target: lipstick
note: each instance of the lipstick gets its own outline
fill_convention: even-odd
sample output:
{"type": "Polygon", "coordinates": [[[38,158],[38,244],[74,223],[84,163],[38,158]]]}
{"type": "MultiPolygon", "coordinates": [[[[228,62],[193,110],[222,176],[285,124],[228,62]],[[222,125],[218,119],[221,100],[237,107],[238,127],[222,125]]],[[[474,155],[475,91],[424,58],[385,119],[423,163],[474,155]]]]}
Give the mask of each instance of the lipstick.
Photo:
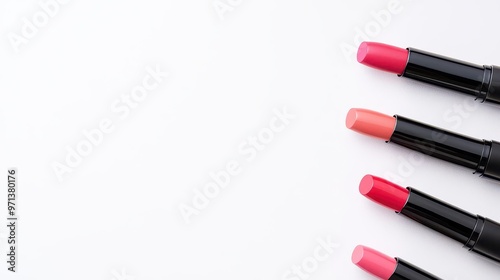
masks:
{"type": "Polygon", "coordinates": [[[349,129],[378,138],[382,139],[387,142],[392,142],[413,150],[453,163],[472,169],[481,176],[490,178],[500,180],[500,143],[495,141],[482,140],[459,134],[412,120],[399,115],[391,116],[374,111],[365,109],[354,108],[349,110],[346,119],[346,125],[349,129]]]}
{"type": "Polygon", "coordinates": [[[439,280],[441,279],[400,258],[392,258],[367,246],[357,245],[353,251],[351,259],[354,264],[369,273],[381,279],[386,280],[439,280]]]}
{"type": "Polygon", "coordinates": [[[477,215],[472,214],[452,205],[410,187],[404,188],[396,184],[376,176],[366,175],[362,179],[359,185],[359,190],[362,195],[409,218],[414,220],[463,244],[468,249],[500,263],[500,224],[490,219],[477,215]]]}
{"type": "Polygon", "coordinates": [[[412,48],[405,49],[393,46],[375,42],[362,42],[358,49],[357,59],[360,63],[374,68],[417,80],[440,86],[475,96],[476,100],[496,103],[500,103],[500,67],[494,66],[478,65],[412,48]]]}

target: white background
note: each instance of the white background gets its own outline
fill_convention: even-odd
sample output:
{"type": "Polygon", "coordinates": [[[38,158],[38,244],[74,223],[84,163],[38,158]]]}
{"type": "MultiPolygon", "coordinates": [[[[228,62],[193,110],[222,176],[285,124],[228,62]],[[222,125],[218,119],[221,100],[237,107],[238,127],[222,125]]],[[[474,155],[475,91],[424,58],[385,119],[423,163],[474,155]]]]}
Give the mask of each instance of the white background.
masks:
{"type": "MultiPolygon", "coordinates": [[[[405,259],[445,279],[498,279],[500,267],[462,248],[460,244],[369,201],[358,193],[358,181],[367,173],[394,179],[400,184],[412,186],[475,213],[499,220],[499,184],[473,175],[469,171],[345,129],[344,118],[350,107],[362,107],[404,116],[480,138],[500,140],[500,110],[492,105],[475,103],[467,96],[358,65],[352,52],[362,38],[403,47],[413,47],[481,64],[500,64],[498,28],[498,1],[456,1],[444,3],[433,1],[231,0],[231,10],[222,14],[214,9],[214,1],[69,1],[59,5],[45,24],[40,0],[0,1],[0,84],[1,170],[5,175],[0,197],[0,209],[6,209],[6,171],[10,166],[19,168],[18,274],[8,272],[6,262],[0,265],[0,279],[101,279],[105,280],[208,279],[374,279],[350,263],[351,250],[359,243],[405,259]],[[212,180],[209,173],[224,171],[227,163],[239,163],[239,173],[230,177],[230,183],[194,215],[185,220],[178,207],[193,206],[192,199],[212,180]],[[147,67],[170,73],[126,117],[111,108],[148,76],[147,67]],[[86,141],[83,131],[95,130],[107,118],[113,123],[113,130],[93,145],[92,150],[59,179],[53,165],[66,164],[67,151],[86,141]],[[251,157],[238,147],[250,147],[247,138],[269,132],[269,124],[283,108],[294,117],[251,157]],[[314,259],[321,239],[335,244],[324,259],[314,259]],[[22,29],[37,15],[43,24],[23,38],[22,29]],[[293,266],[302,267],[303,276],[294,275],[290,272],[293,266]],[[374,14],[391,16],[376,21],[374,14]],[[25,38],[16,46],[11,39],[25,38]]],[[[0,253],[5,257],[8,229],[0,226],[0,253]]]]}

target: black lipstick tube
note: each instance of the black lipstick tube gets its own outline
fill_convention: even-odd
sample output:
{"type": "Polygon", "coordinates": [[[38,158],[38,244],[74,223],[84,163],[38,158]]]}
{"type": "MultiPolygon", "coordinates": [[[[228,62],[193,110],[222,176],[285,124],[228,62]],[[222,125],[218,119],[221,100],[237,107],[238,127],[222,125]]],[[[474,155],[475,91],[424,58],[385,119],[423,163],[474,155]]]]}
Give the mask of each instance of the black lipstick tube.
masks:
{"type": "Polygon", "coordinates": [[[463,166],[470,168],[480,175],[498,180],[500,180],[500,143],[495,141],[481,140],[459,134],[422,123],[397,115],[395,115],[396,121],[395,129],[389,141],[419,152],[463,166]]]}
{"type": "Polygon", "coordinates": [[[407,202],[399,213],[410,218],[463,244],[465,248],[482,255],[495,261],[500,262],[500,224],[494,221],[484,217],[472,214],[417,190],[409,187],[409,196],[407,202]]]}
{"type": "Polygon", "coordinates": [[[465,93],[476,97],[476,99],[482,102],[487,101],[500,104],[500,67],[496,66],[482,66],[439,55],[412,48],[408,48],[409,53],[408,60],[405,70],[401,76],[411,78],[451,89],[465,93]]]}
{"type": "Polygon", "coordinates": [[[397,262],[397,265],[395,270],[391,277],[387,280],[441,280],[443,279],[433,275],[426,271],[400,258],[395,258],[397,262]]]}

